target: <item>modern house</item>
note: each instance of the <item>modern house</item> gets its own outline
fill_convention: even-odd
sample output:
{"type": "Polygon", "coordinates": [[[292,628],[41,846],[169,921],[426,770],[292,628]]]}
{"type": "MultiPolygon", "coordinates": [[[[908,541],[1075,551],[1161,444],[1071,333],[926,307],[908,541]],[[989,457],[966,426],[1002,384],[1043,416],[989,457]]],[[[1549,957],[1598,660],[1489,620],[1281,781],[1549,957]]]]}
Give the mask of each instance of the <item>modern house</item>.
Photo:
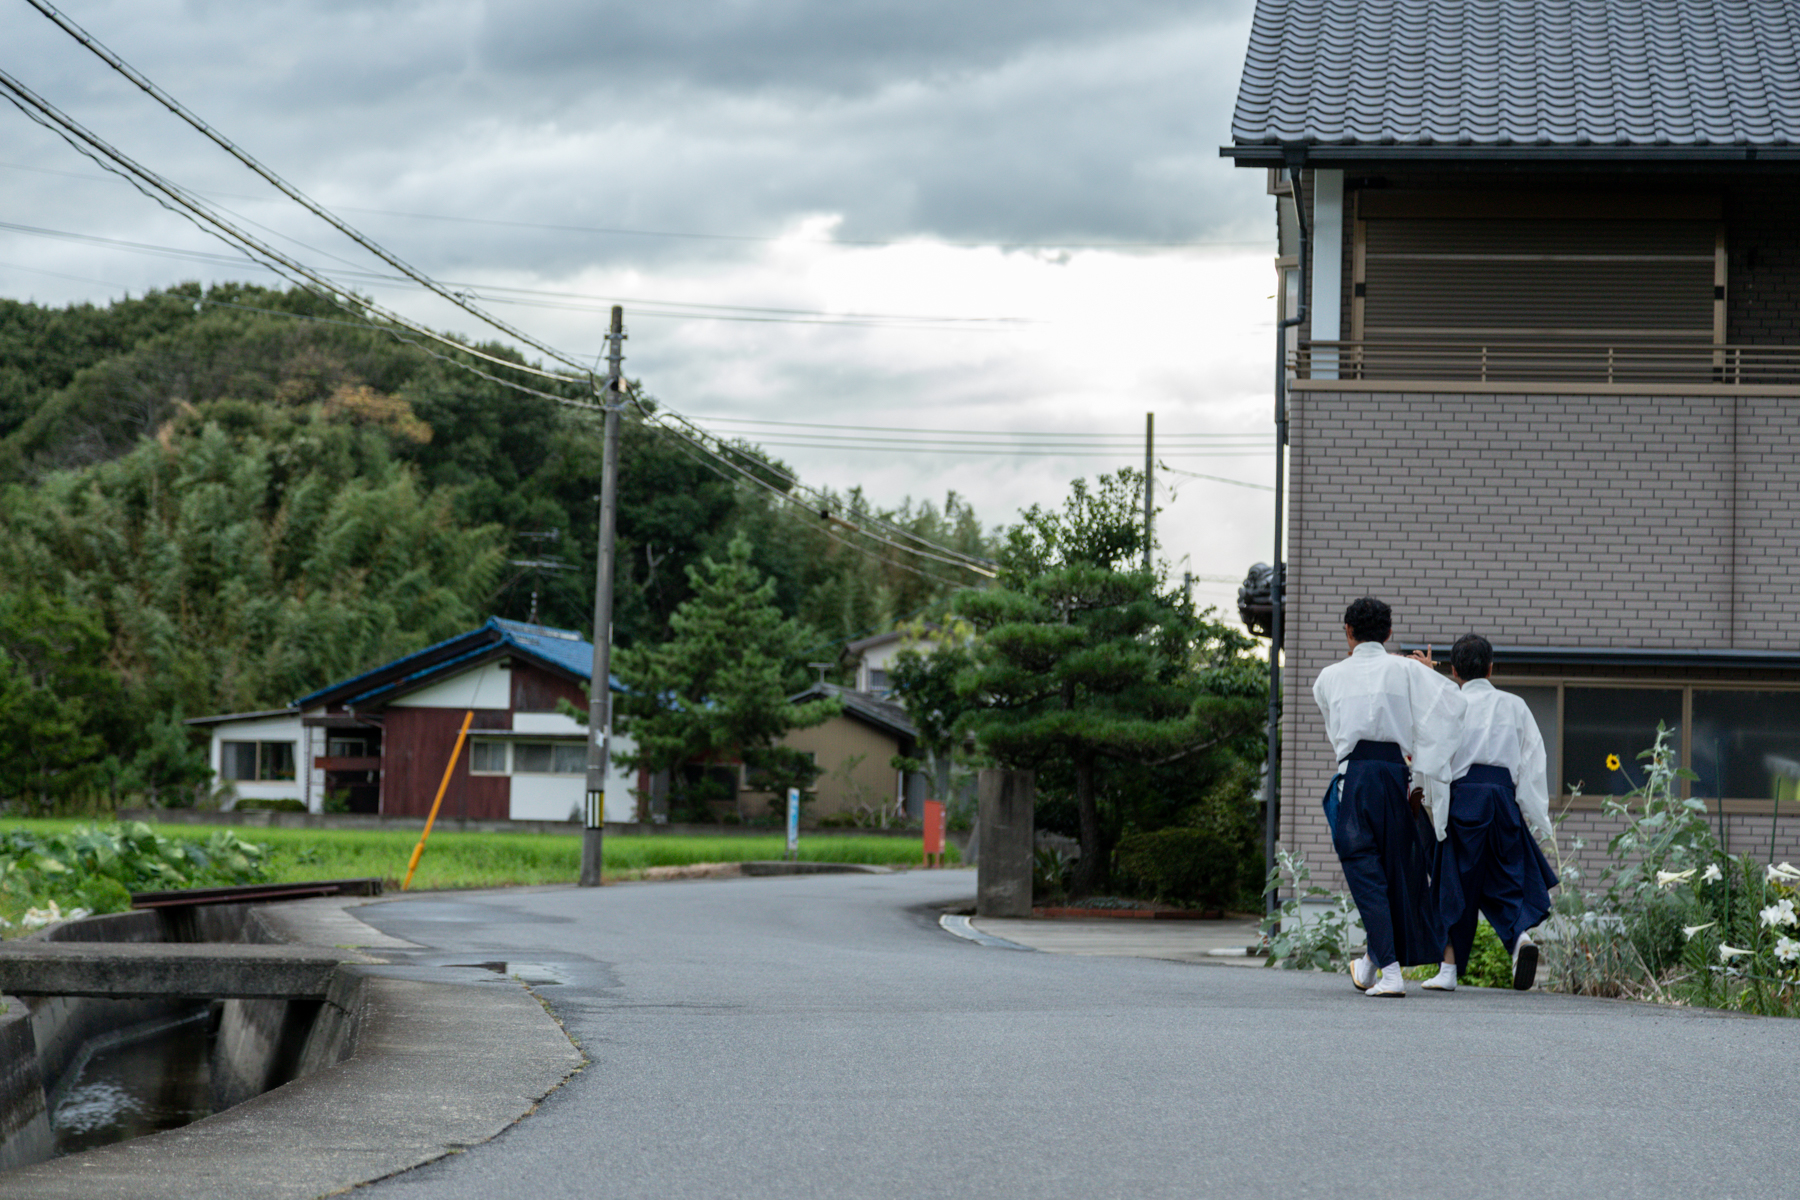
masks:
{"type": "Polygon", "coordinates": [[[1606,837],[1598,799],[1643,780],[1637,757],[1665,723],[1731,850],[1800,857],[1800,468],[1800,8],[1755,0],[1471,0],[1449,5],[1377,0],[1258,0],[1227,158],[1265,174],[1277,208],[1284,377],[1276,402],[1289,453],[1279,833],[1329,883],[1338,874],[1318,800],[1335,768],[1309,690],[1319,670],[1344,652],[1340,613],[1351,598],[1372,593],[1395,607],[1394,649],[1447,645],[1472,629],[1496,644],[1496,682],[1528,700],[1550,745],[1552,782],[1568,815],[1562,849],[1584,836],[1591,866],[1606,837]]]}
{"type": "MultiPolygon", "coordinates": [[[[578,820],[585,787],[587,728],[558,709],[562,700],[585,712],[594,647],[575,632],[493,618],[471,631],[301,697],[285,710],[197,718],[187,723],[210,731],[213,769],[245,799],[296,800],[311,812],[323,811],[328,797],[342,798],[349,811],[421,817],[430,811],[465,717],[473,713],[471,730],[456,758],[441,810],[444,816],[477,819],[578,820]]],[[[605,820],[634,820],[636,774],[609,765],[605,794],[605,820]]],[[[614,734],[613,751],[629,752],[630,739],[614,734]]]]}

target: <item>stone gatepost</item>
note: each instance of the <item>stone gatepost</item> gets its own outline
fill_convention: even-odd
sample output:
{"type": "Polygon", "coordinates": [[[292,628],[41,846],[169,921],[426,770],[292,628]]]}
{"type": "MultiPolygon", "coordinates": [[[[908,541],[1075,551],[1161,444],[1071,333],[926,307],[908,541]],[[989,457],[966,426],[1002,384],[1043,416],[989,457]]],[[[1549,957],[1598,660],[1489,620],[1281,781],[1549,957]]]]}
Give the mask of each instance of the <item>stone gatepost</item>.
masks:
{"type": "Polygon", "coordinates": [[[1031,916],[1034,829],[1035,771],[983,769],[978,774],[978,810],[977,823],[979,842],[977,917],[1027,917],[1031,916]]]}

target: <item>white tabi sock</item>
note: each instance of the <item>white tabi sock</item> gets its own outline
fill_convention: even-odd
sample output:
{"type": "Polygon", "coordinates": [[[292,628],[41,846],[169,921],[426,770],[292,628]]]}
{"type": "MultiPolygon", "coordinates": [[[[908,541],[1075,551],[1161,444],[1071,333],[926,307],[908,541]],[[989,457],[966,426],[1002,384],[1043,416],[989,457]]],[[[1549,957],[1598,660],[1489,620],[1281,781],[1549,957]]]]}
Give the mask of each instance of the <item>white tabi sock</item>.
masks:
{"type": "Polygon", "coordinates": [[[1364,994],[1370,996],[1384,996],[1388,997],[1405,996],[1405,985],[1400,964],[1396,961],[1381,968],[1377,982],[1364,994]]]}
{"type": "Polygon", "coordinates": [[[1445,963],[1440,966],[1438,974],[1431,979],[1424,982],[1422,986],[1427,989],[1448,991],[1455,990],[1457,985],[1457,967],[1453,964],[1445,963]]]}

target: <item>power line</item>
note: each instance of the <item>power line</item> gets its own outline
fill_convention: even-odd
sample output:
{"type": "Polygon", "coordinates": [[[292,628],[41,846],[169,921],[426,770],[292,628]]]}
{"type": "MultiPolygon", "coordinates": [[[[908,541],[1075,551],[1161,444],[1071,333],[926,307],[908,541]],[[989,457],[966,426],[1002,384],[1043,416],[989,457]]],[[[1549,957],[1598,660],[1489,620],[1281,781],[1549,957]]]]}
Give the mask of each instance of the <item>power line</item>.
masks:
{"type": "Polygon", "coordinates": [[[27,0],[34,8],[111,67],[292,200],[389,265],[417,283],[503,333],[578,372],[587,373],[584,364],[518,330],[469,302],[465,296],[437,283],[324,208],[195,115],[173,97],[44,0],[27,0]]]}
{"type": "Polygon", "coordinates": [[[351,302],[336,283],[229,223],[184,189],[130,159],[4,71],[0,69],[0,94],[34,121],[55,132],[79,152],[102,167],[128,180],[143,194],[229,244],[246,252],[256,261],[304,290],[314,291],[337,306],[353,313],[359,308],[374,312],[396,325],[474,357],[511,369],[565,382],[569,377],[518,361],[510,360],[439,334],[369,301],[351,302]]]}
{"type": "Polygon", "coordinates": [[[1215,482],[1230,484],[1237,486],[1262,490],[1275,491],[1274,487],[1270,485],[1193,472],[1169,466],[1163,463],[1158,463],[1162,470],[1192,478],[1215,482]]]}
{"type": "MultiPolygon", "coordinates": [[[[1122,439],[1137,445],[1142,445],[1141,435],[1076,431],[967,430],[963,429],[899,427],[783,421],[726,416],[702,416],[693,418],[717,424],[739,424],[834,430],[864,430],[912,434],[949,434],[958,436],[1033,437],[1079,438],[1085,441],[1100,439],[1122,439]]],[[[1169,434],[1165,438],[1178,440],[1197,439],[1267,439],[1258,433],[1227,434],[1169,434]]]]}
{"type": "MultiPolygon", "coordinates": [[[[513,220],[339,205],[342,211],[401,218],[511,228],[649,238],[764,243],[798,242],[817,245],[868,248],[924,246],[945,246],[959,248],[1034,249],[1111,249],[1268,247],[1267,239],[1248,241],[1216,240],[1181,240],[1125,242],[1006,242],[942,239],[921,236],[895,239],[855,239],[651,230],[622,227],[593,226],[513,220]]],[[[0,163],[0,167],[82,179],[94,179],[91,175],[13,163],[0,163]]],[[[255,200],[261,197],[230,193],[209,193],[218,197],[255,200]]]]}
{"type": "MultiPolygon", "coordinates": [[[[630,305],[640,315],[679,319],[791,324],[838,325],[854,327],[971,332],[1001,332],[1035,323],[1034,319],[1007,317],[942,317],[862,313],[835,313],[827,311],[622,298],[612,299],[589,295],[442,279],[443,286],[468,289],[468,294],[492,303],[527,304],[507,297],[484,294],[501,291],[533,296],[566,297],[591,304],[538,304],[529,306],[578,311],[604,311],[613,303],[630,305]]],[[[124,249],[128,251],[227,266],[253,265],[272,271],[266,264],[245,258],[0,221],[0,229],[47,238],[124,249]]],[[[404,284],[405,276],[350,268],[337,274],[364,284],[404,284]]],[[[264,226],[257,225],[275,235],[342,262],[340,257],[321,251],[264,226]]]]}

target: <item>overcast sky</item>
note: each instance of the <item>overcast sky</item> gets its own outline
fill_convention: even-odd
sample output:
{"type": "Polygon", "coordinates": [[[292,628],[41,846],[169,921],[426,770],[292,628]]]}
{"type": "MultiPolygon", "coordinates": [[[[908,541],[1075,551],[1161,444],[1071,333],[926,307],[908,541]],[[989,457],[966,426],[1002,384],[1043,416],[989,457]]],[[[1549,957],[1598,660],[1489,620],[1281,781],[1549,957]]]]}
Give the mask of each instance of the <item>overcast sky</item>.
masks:
{"type": "MultiPolygon", "coordinates": [[[[1222,161],[1252,0],[961,0],[512,0],[293,0],[283,3],[68,0],[64,13],[254,155],[420,269],[455,283],[532,290],[489,308],[549,344],[590,357],[600,351],[607,304],[626,305],[628,373],[665,403],[722,431],[752,434],[818,486],[862,486],[880,504],[963,493],[990,524],[1010,522],[1028,503],[1058,504],[1070,479],[1141,462],[1144,413],[1156,412],[1160,459],[1179,470],[1268,485],[1274,214],[1261,174],[1222,161]],[[1032,456],[790,444],[835,431],[743,421],[891,428],[1076,434],[1081,453],[1032,456]],[[832,314],[875,314],[884,319],[834,323],[832,314]]],[[[280,235],[276,243],[415,319],[481,339],[492,331],[415,289],[370,284],[346,273],[372,262],[144,95],[21,0],[0,0],[5,69],[133,158],[280,235]]],[[[9,106],[0,106],[0,222],[220,256],[230,251],[93,164],[9,106]]],[[[0,295],[57,304],[108,299],[190,279],[273,281],[261,268],[0,229],[0,295]]],[[[1234,578],[1270,554],[1271,491],[1163,473],[1163,554],[1176,570],[1234,578]]],[[[1233,584],[1200,583],[1195,596],[1231,609],[1233,584]]]]}

